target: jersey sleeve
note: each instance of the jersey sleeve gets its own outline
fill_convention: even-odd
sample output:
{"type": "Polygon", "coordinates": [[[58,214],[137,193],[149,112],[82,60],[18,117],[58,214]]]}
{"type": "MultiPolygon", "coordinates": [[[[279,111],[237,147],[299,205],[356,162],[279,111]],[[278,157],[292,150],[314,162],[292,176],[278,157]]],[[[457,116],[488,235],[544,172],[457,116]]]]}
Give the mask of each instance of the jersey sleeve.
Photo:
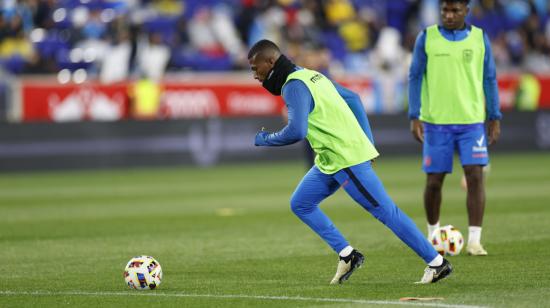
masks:
{"type": "Polygon", "coordinates": [[[301,80],[291,80],[283,87],[282,94],[288,110],[288,123],[284,128],[277,132],[263,135],[262,145],[271,146],[281,146],[295,143],[305,138],[307,134],[308,118],[309,113],[313,110],[313,98],[306,85],[301,80]]]}
{"type": "Polygon", "coordinates": [[[483,34],[484,38],[485,50],[484,62],[483,77],[483,88],[485,96],[487,115],[488,120],[498,120],[502,118],[502,115],[500,111],[498,89],[495,63],[491,48],[490,41],[485,31],[483,34]]]}
{"type": "Polygon", "coordinates": [[[416,40],[413,52],[412,61],[409,72],[409,109],[408,114],[410,119],[418,119],[420,115],[421,99],[421,94],[423,77],[425,73],[427,65],[427,56],[425,50],[426,36],[426,32],[424,29],[418,36],[416,40]]]}

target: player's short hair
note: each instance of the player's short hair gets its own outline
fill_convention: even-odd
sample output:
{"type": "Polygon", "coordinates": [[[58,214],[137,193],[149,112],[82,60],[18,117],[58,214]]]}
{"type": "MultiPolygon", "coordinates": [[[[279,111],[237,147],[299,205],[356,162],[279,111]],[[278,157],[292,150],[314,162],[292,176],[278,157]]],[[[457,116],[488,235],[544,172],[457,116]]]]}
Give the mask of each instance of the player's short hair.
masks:
{"type": "Polygon", "coordinates": [[[250,59],[259,53],[262,53],[269,50],[274,51],[280,54],[280,50],[278,46],[273,42],[269,40],[265,39],[263,39],[254,44],[249,51],[248,55],[248,59],[250,59]]]}
{"type": "Polygon", "coordinates": [[[438,1],[442,4],[443,3],[464,3],[465,5],[469,5],[470,1],[471,0],[442,0],[438,1]]]}

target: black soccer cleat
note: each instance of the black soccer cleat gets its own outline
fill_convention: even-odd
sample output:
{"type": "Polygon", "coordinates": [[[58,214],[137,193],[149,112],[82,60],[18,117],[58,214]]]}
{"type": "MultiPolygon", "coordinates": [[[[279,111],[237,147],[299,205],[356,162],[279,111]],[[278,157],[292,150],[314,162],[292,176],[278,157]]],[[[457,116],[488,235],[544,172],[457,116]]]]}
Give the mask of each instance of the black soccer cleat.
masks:
{"type": "Polygon", "coordinates": [[[443,263],[439,266],[427,266],[424,272],[422,279],[415,283],[420,284],[425,284],[434,283],[440,280],[445,278],[451,274],[453,270],[451,263],[445,259],[443,259],[443,263]]]}
{"type": "Polygon", "coordinates": [[[349,278],[356,269],[361,267],[364,262],[364,256],[358,251],[354,249],[348,256],[344,257],[339,257],[339,260],[336,273],[334,277],[329,284],[341,284],[345,281],[349,279],[349,278]]]}

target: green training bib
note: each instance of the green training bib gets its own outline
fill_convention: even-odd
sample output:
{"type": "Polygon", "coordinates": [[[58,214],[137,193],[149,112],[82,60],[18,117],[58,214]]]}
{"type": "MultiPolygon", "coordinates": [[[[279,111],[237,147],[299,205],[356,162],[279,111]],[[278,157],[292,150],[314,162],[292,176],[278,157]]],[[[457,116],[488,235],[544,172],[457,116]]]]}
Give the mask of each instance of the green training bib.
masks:
{"type": "Polygon", "coordinates": [[[460,41],[449,41],[440,33],[437,24],[426,28],[426,42],[425,51],[427,55],[427,66],[422,85],[420,120],[435,124],[469,124],[485,122],[485,99],[483,89],[483,77],[485,48],[482,30],[473,26],[467,38],[460,41]]]}
{"type": "Polygon", "coordinates": [[[286,82],[295,79],[301,80],[308,88],[313,98],[315,106],[308,118],[308,133],[306,137],[316,154],[315,163],[319,170],[327,174],[333,174],[340,170],[372,159],[378,156],[379,154],[364,132],[352,111],[344,100],[339,94],[331,81],[322,74],[311,70],[303,69],[294,72],[289,75],[286,82]]]}

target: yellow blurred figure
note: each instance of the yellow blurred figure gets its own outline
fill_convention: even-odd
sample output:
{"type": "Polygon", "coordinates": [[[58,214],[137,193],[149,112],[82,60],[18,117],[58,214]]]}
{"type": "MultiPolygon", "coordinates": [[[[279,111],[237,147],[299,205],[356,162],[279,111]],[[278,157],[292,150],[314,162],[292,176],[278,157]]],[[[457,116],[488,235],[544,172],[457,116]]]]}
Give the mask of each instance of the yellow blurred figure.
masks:
{"type": "Polygon", "coordinates": [[[347,49],[353,52],[360,51],[366,48],[368,44],[368,31],[367,27],[357,20],[353,20],[345,23],[341,25],[339,29],[339,33],[346,43],[347,49]]]}
{"type": "Polygon", "coordinates": [[[18,55],[25,59],[29,61],[33,58],[35,54],[32,44],[28,40],[20,38],[6,38],[0,45],[0,58],[8,58],[15,55],[18,55]]]}
{"type": "Polygon", "coordinates": [[[157,0],[153,2],[153,7],[162,15],[179,15],[183,13],[185,9],[185,1],[169,0],[157,0]]]}
{"type": "Polygon", "coordinates": [[[294,4],[295,0],[277,0],[278,4],[284,7],[289,6],[293,4],[294,4]]]}
{"type": "Polygon", "coordinates": [[[137,119],[155,119],[158,115],[160,104],[160,97],[162,93],[162,87],[157,83],[149,79],[143,78],[134,83],[131,87],[130,91],[130,95],[133,117],[137,119]]]}
{"type": "Polygon", "coordinates": [[[538,107],[541,91],[541,86],[539,80],[533,74],[527,73],[521,75],[519,82],[516,104],[518,110],[525,111],[535,111],[538,107]]]}
{"type": "Polygon", "coordinates": [[[355,18],[355,10],[352,4],[347,0],[329,0],[325,7],[325,11],[326,15],[328,21],[334,25],[340,24],[340,23],[351,20],[355,18]]]}

